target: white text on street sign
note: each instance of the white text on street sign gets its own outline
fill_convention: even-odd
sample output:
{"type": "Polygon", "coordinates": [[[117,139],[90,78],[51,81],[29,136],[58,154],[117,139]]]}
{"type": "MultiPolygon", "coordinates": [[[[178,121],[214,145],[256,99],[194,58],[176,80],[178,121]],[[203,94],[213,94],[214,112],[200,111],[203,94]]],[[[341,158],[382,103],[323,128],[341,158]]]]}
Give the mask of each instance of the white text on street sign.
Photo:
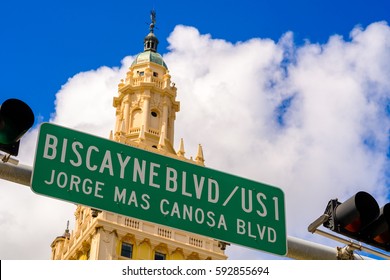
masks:
{"type": "Polygon", "coordinates": [[[280,255],[285,255],[287,248],[284,201],[284,193],[278,188],[158,154],[48,123],[43,123],[40,128],[31,186],[34,192],[48,196],[164,225],[280,255]]]}

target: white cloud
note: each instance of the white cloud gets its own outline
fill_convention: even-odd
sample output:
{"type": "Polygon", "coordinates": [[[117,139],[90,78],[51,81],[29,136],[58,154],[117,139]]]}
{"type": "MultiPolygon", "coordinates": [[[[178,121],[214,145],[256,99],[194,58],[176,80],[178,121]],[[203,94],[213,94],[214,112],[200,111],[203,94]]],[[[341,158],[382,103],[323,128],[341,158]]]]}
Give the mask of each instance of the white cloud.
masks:
{"type": "Polygon", "coordinates": [[[180,91],[183,112],[177,118],[176,135],[185,138],[187,146],[195,147],[198,141],[203,144],[207,166],[281,187],[285,191],[286,199],[288,234],[295,236],[307,237],[307,225],[322,214],[328,200],[338,197],[343,200],[359,190],[368,191],[383,203],[386,199],[385,170],[388,164],[387,154],[389,121],[386,110],[390,89],[387,77],[390,73],[389,67],[386,62],[390,53],[389,28],[385,23],[374,23],[364,30],[358,29],[352,30],[350,40],[346,41],[338,36],[332,36],[326,45],[309,44],[294,47],[292,33],[288,33],[277,43],[267,40],[255,39],[234,45],[197,34],[193,28],[177,27],[168,41],[174,45],[171,52],[165,57],[180,91]],[[190,48],[185,44],[177,46],[176,42],[182,33],[191,33],[190,48]],[[202,71],[194,70],[188,60],[197,62],[202,71]],[[192,51],[195,45],[197,52],[192,51]]]}
{"type": "MultiPolygon", "coordinates": [[[[382,203],[387,199],[388,191],[386,183],[389,118],[386,106],[390,97],[390,65],[390,27],[385,23],[374,23],[364,29],[358,27],[352,31],[350,39],[346,40],[338,36],[332,36],[326,44],[321,45],[308,43],[302,46],[294,45],[292,33],[286,33],[278,42],[258,38],[234,44],[221,40],[214,39],[209,35],[202,35],[193,27],[177,26],[169,37],[170,52],[164,56],[178,90],[178,99],[181,103],[181,110],[177,116],[175,132],[177,147],[179,138],[184,138],[187,156],[195,155],[198,143],[203,145],[206,165],[211,168],[277,186],[285,191],[288,235],[325,241],[307,233],[307,225],[322,214],[329,199],[337,197],[342,200],[359,190],[369,191],[382,203]]],[[[0,198],[0,237],[0,258],[47,258],[50,254],[50,242],[63,231],[67,219],[73,219],[73,205],[36,195],[27,189],[4,181],[0,198]]],[[[115,115],[112,103],[119,81],[124,78],[133,57],[123,59],[121,68],[102,67],[96,70],[80,73],[70,79],[56,95],[56,110],[52,120],[58,124],[106,137],[114,127],[115,115]]],[[[36,130],[24,138],[20,158],[25,162],[32,163],[36,130]]],[[[250,250],[234,247],[229,249],[232,258],[260,258],[265,257],[250,250]]]]}

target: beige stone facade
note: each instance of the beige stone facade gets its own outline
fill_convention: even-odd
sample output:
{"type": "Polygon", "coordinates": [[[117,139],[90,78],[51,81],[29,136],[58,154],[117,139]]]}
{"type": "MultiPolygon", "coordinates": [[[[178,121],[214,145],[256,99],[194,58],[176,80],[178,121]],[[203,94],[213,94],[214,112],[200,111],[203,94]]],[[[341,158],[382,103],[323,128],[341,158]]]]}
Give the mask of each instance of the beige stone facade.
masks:
{"type": "Polygon", "coordinates": [[[76,212],[76,222],[75,229],[72,234],[65,234],[56,238],[51,245],[52,249],[52,259],[57,260],[119,260],[123,259],[150,260],[160,257],[169,260],[182,260],[189,259],[193,260],[218,259],[225,259],[226,257],[221,249],[225,244],[209,238],[144,221],[107,212],[99,212],[97,217],[93,217],[92,209],[82,206],[78,206],[76,212]],[[127,245],[131,245],[131,255],[127,255],[123,252],[123,248],[127,245]]]}

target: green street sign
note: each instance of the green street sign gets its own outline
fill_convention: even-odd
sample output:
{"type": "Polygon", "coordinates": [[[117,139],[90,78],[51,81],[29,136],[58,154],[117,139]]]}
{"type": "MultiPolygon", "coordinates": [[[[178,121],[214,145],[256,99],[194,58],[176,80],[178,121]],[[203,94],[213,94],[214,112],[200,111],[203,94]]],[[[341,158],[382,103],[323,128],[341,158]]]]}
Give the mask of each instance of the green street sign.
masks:
{"type": "Polygon", "coordinates": [[[279,255],[285,255],[287,251],[287,242],[285,220],[284,193],[278,188],[211,169],[177,159],[133,147],[45,122],[40,128],[31,184],[32,190],[36,193],[143,220],[183,230],[279,255]]]}

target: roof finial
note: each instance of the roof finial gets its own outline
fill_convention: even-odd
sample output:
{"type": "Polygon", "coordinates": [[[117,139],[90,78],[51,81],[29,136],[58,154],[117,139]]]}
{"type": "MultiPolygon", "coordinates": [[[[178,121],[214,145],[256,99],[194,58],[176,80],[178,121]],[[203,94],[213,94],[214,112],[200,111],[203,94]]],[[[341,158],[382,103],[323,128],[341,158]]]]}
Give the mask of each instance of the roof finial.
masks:
{"type": "Polygon", "coordinates": [[[154,9],[150,11],[150,14],[151,22],[149,27],[150,31],[148,35],[144,38],[144,51],[148,51],[157,52],[157,46],[159,42],[157,38],[154,34],[154,30],[156,22],[156,13],[154,9]]]}
{"type": "Polygon", "coordinates": [[[63,235],[63,237],[64,237],[68,239],[70,238],[69,223],[69,219],[67,222],[67,226],[65,231],[63,235]]]}
{"type": "Polygon", "coordinates": [[[196,162],[201,165],[204,165],[205,160],[204,159],[203,151],[202,146],[200,143],[198,146],[198,150],[197,155],[195,159],[196,162]]]}
{"type": "Polygon", "coordinates": [[[184,145],[184,141],[182,137],[180,140],[180,144],[179,149],[177,153],[178,156],[180,157],[184,157],[185,152],[184,145]]]}
{"type": "Polygon", "coordinates": [[[156,21],[156,13],[154,9],[152,11],[151,9],[150,16],[151,20],[150,27],[150,32],[153,33],[154,31],[154,29],[156,21]]]}

